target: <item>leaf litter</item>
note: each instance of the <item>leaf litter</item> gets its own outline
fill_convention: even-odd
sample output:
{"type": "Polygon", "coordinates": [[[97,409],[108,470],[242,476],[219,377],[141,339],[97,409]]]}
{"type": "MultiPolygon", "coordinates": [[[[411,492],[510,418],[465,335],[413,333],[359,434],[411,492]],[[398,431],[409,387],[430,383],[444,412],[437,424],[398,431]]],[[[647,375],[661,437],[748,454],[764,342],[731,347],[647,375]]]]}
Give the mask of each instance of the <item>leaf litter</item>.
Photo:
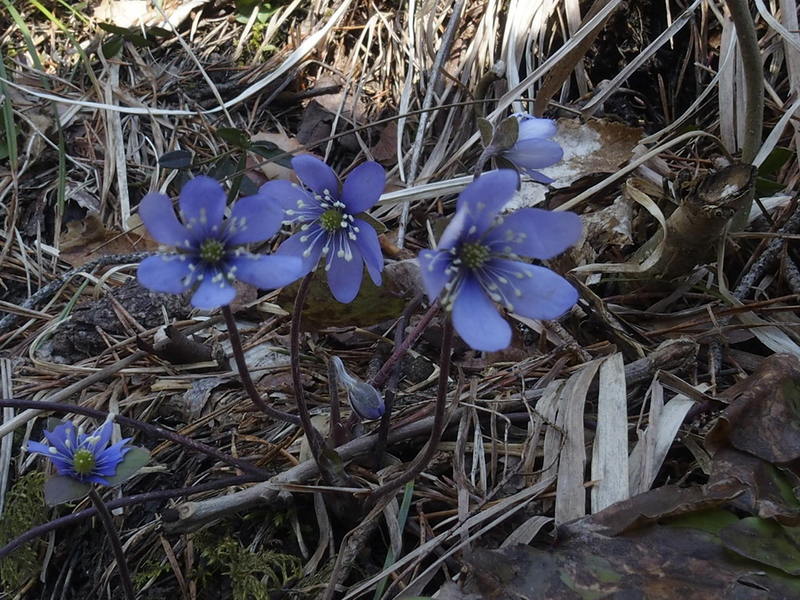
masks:
{"type": "MultiPolygon", "coordinates": [[[[742,72],[724,59],[736,43],[729,21],[711,4],[608,3],[583,13],[576,3],[465,3],[447,60],[436,64],[452,5],[319,1],[309,7],[280,2],[264,22],[237,19],[238,2],[167,3],[134,16],[131,3],[105,2],[105,13],[50,7],[76,40],[33,5],[13,3],[33,37],[8,15],[1,20],[12,52],[3,51],[7,77],[1,81],[20,153],[0,169],[2,231],[0,348],[15,362],[5,395],[42,401],[75,384],[68,401],[105,408],[180,432],[265,468],[273,479],[192,493],[166,502],[119,509],[132,569],[144,573],[140,597],[234,597],[221,554],[211,552],[200,526],[232,556],[250,558],[274,549],[292,576],[274,577],[286,597],[315,597],[339,585],[342,597],[370,596],[385,577],[384,598],[430,595],[453,598],[583,598],[635,592],[650,598],[797,597],[800,554],[798,482],[798,334],[797,221],[794,113],[797,91],[795,2],[781,2],[781,10],[757,2],[761,47],[783,46],[771,55],[767,122],[775,125],[755,161],[760,168],[749,191],[765,199],[766,215],[755,205],[748,230],[696,238],[709,254],[693,256],[668,285],[641,264],[666,262],[675,212],[709,174],[723,170],[729,157],[708,134],[718,135],[732,154],[740,142],[742,72]],[[225,358],[226,335],[208,315],[188,313],[184,304],[131,289],[133,254],[154,248],[136,223],[136,204],[148,190],[178,190],[189,168],[235,173],[234,143],[212,134],[223,127],[247,134],[246,169],[253,182],[285,177],[288,154],[306,152],[329,157],[342,173],[367,157],[390,168],[390,186],[374,216],[383,220],[388,287],[366,291],[345,313],[321,291],[304,316],[309,344],[301,365],[310,400],[323,419],[329,392],[326,359],[337,354],[365,382],[389,355],[397,319],[421,287],[407,260],[428,245],[431,232],[452,215],[454,195],[467,184],[478,149],[473,106],[475,85],[502,54],[506,68],[486,93],[488,113],[518,104],[557,119],[566,160],[551,171],[554,187],[524,181],[518,206],[569,207],[582,215],[587,236],[582,248],[550,265],[573,278],[583,300],[556,326],[518,318],[511,351],[480,356],[459,348],[449,428],[436,458],[414,485],[408,517],[336,513],[335,493],[315,486],[317,473],[302,460],[297,428],[267,421],[251,408],[225,358]],[[80,13],[122,27],[162,27],[158,46],[140,46],[132,35],[85,26],[80,13]],[[170,324],[195,344],[171,354],[142,352],[170,324]],[[426,127],[418,128],[426,96],[437,98],[426,127]],[[99,46],[114,41],[114,59],[98,56],[99,46]],[[66,142],[62,168],[55,140],[60,131],[66,142]],[[86,378],[107,371],[104,384],[86,378]],[[541,80],[552,97],[536,95],[541,80]],[[335,569],[339,553],[351,562],[335,569]],[[30,41],[42,66],[27,52],[30,41]]],[[[236,307],[250,356],[258,362],[256,385],[277,407],[292,411],[286,358],[289,294],[252,296],[236,307]]],[[[388,449],[390,463],[411,461],[427,435],[441,321],[436,317],[402,367],[388,449]]],[[[84,573],[67,579],[33,573],[3,583],[16,594],[35,588],[90,598],[114,583],[86,525],[76,524],[29,548],[84,573]]],[[[164,441],[147,440],[159,468],[131,481],[125,494],[203,485],[236,474],[231,467],[164,441]]],[[[390,475],[391,463],[376,472],[365,437],[340,447],[344,474],[366,487],[390,475]]],[[[15,443],[0,480],[14,499],[36,497],[36,490],[23,490],[32,468],[15,443]]],[[[42,428],[41,417],[3,412],[4,425],[29,438],[42,428]]],[[[256,588],[263,572],[240,572],[256,588]]]]}

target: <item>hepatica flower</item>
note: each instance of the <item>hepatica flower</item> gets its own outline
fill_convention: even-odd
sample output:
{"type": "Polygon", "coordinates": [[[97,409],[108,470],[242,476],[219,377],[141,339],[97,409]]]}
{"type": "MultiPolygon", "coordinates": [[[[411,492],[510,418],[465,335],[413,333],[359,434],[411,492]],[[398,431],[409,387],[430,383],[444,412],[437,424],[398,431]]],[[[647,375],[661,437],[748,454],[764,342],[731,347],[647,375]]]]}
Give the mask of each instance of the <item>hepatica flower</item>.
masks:
{"type": "Polygon", "coordinates": [[[290,256],[269,256],[250,253],[242,246],[268,239],[278,232],[284,217],[281,206],[259,194],[242,198],[232,206],[229,218],[225,219],[226,195],[221,185],[209,176],[198,176],[185,184],[180,192],[179,203],[181,222],[177,218],[170,199],[165,194],[155,193],[147,194],[140,203],[139,214],[150,235],[160,243],[176,247],[176,252],[149,257],[140,264],[137,275],[141,285],[158,292],[179,293],[194,289],[190,304],[198,308],[210,310],[231,303],[236,293],[233,283],[236,279],[262,289],[274,289],[284,286],[300,277],[301,260],[290,256]]]}
{"type": "Polygon", "coordinates": [[[429,299],[440,298],[444,307],[451,312],[454,327],[465,342],[475,349],[486,351],[500,350],[510,345],[511,328],[499,313],[496,305],[523,316],[536,319],[556,319],[577,301],[577,292],[565,279],[547,268],[522,262],[519,257],[548,259],[564,251],[581,237],[582,227],[578,215],[566,212],[551,212],[533,208],[524,208],[504,217],[498,213],[516,191],[518,176],[513,170],[498,170],[486,173],[469,185],[458,198],[456,213],[444,232],[436,250],[423,250],[419,256],[422,279],[429,299]]]}
{"type": "Polygon", "coordinates": [[[360,165],[349,174],[340,191],[337,177],[331,168],[323,162],[309,155],[301,155],[292,159],[292,165],[303,186],[286,181],[271,181],[261,187],[260,192],[268,197],[277,199],[283,206],[288,220],[299,224],[299,231],[290,237],[279,247],[277,254],[283,257],[299,257],[302,261],[302,275],[312,272],[323,259],[329,286],[335,299],[343,303],[350,303],[357,294],[362,281],[364,264],[374,284],[380,286],[383,259],[377,235],[373,227],[357,215],[373,206],[383,191],[385,184],[385,171],[377,162],[367,162],[360,165]]]}
{"type": "Polygon", "coordinates": [[[57,426],[51,431],[44,431],[45,442],[28,442],[28,451],[48,457],[52,461],[59,475],[65,476],[83,483],[93,483],[109,485],[108,479],[116,474],[117,468],[124,459],[125,454],[133,448],[127,447],[130,437],[108,447],[114,423],[108,420],[90,435],[78,429],[70,421],[57,426]]]}
{"type": "Polygon", "coordinates": [[[512,115],[517,118],[519,126],[519,133],[516,141],[512,147],[499,153],[499,156],[513,164],[516,169],[541,183],[549,183],[554,181],[537,170],[552,165],[561,160],[563,156],[563,151],[560,145],[551,139],[556,134],[556,125],[553,120],[537,118],[527,113],[520,112],[512,115]]]}

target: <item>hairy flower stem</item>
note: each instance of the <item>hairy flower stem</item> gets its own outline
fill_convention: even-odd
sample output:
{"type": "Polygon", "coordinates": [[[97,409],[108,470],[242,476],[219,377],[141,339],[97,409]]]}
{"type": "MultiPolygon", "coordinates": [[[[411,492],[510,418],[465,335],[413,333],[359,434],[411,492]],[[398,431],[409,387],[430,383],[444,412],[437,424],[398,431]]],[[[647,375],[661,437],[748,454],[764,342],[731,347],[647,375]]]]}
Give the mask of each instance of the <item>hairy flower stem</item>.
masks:
{"type": "Polygon", "coordinates": [[[263,412],[272,419],[298,425],[302,422],[297,416],[272,408],[261,397],[256,388],[248,371],[241,340],[235,320],[229,306],[226,305],[222,307],[222,311],[228,331],[234,357],[240,378],[245,389],[252,402],[263,412]]]}
{"type": "Polygon", "coordinates": [[[299,287],[293,308],[290,333],[290,355],[292,379],[300,422],[308,441],[312,456],[323,474],[327,471],[320,462],[323,445],[323,441],[319,433],[312,424],[305,399],[300,367],[300,343],[302,311],[313,276],[313,270],[303,278],[299,287]]]}
{"type": "MultiPolygon", "coordinates": [[[[167,429],[115,413],[114,419],[117,423],[131,427],[151,436],[167,440],[208,456],[261,478],[266,479],[270,474],[244,460],[230,456],[212,447],[167,429]]],[[[108,417],[109,413],[105,411],[73,405],[54,402],[11,399],[0,399],[0,407],[7,407],[50,411],[60,414],[68,413],[85,415],[103,421],[108,417]]]]}
{"type": "Polygon", "coordinates": [[[129,600],[135,600],[135,596],[126,560],[124,554],[120,538],[109,511],[104,502],[94,487],[90,487],[89,496],[97,510],[97,514],[106,530],[107,536],[116,560],[126,599],[129,600]]]}
{"type": "Polygon", "coordinates": [[[438,300],[431,304],[431,305],[415,327],[402,342],[402,343],[396,346],[394,351],[369,383],[373,386],[379,389],[385,384],[391,373],[393,366],[407,353],[410,348],[427,328],[433,318],[440,308],[438,300]]]}
{"type": "Polygon", "coordinates": [[[416,478],[427,466],[437,448],[445,426],[445,413],[451,357],[453,333],[453,328],[450,319],[446,319],[443,326],[439,364],[440,368],[433,424],[428,442],[425,448],[405,473],[393,480],[372,490],[369,502],[374,506],[382,496],[395,492],[402,486],[416,478]]]}
{"type": "MultiPolygon", "coordinates": [[[[399,381],[401,362],[395,361],[388,383],[384,392],[384,412],[382,416],[375,444],[375,452],[374,467],[377,472],[382,466],[386,447],[394,399],[399,381]]],[[[403,343],[405,330],[411,315],[424,298],[424,293],[420,293],[406,306],[396,325],[394,341],[395,348],[399,348],[403,343]]]]}
{"type": "Polygon", "coordinates": [[[330,424],[329,435],[334,447],[345,443],[345,432],[341,420],[338,389],[338,375],[333,360],[329,358],[328,363],[328,377],[329,391],[330,413],[330,424]]]}
{"type": "Polygon", "coordinates": [[[484,149],[479,157],[476,161],[475,165],[473,168],[473,179],[478,179],[483,172],[485,164],[494,156],[498,153],[496,147],[491,144],[484,148],[484,149]]]}
{"type": "MultiPolygon", "coordinates": [[[[251,475],[246,475],[227,478],[183,488],[160,490],[122,497],[106,503],[106,507],[110,509],[185,496],[262,480],[251,475]]],[[[2,559],[21,546],[45,535],[51,531],[71,525],[92,517],[97,514],[97,510],[93,508],[88,508],[79,512],[66,515],[36,526],[24,532],[0,548],[0,559],[2,559]]]]}

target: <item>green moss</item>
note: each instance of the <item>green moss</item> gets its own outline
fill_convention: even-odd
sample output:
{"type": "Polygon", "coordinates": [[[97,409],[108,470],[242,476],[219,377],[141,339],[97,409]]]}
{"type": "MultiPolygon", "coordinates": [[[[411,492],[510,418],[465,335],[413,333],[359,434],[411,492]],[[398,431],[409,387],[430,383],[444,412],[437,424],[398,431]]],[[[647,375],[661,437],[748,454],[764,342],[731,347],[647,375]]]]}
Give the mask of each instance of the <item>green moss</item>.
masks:
{"type": "Polygon", "coordinates": [[[141,562],[132,575],[132,581],[136,590],[140,590],[153,579],[156,579],[171,572],[171,567],[163,555],[160,556],[156,553],[152,553],[152,556],[141,562]]]}
{"type": "Polygon", "coordinates": [[[331,579],[336,562],[335,556],[325,563],[319,565],[315,571],[307,575],[293,585],[294,591],[288,595],[293,600],[303,600],[311,596],[313,589],[317,591],[326,589],[331,579]]]}
{"type": "MultiPolygon", "coordinates": [[[[0,545],[4,545],[34,526],[41,524],[48,519],[48,510],[44,501],[43,488],[45,477],[44,472],[34,471],[18,479],[8,493],[4,510],[0,523],[0,545]]],[[[38,541],[34,541],[18,548],[0,562],[0,589],[9,590],[18,589],[28,580],[38,574],[41,568],[37,550],[38,541]]]]}
{"type": "Polygon", "coordinates": [[[289,582],[302,576],[302,564],[300,558],[296,556],[267,550],[252,551],[230,536],[215,538],[207,533],[195,539],[195,544],[206,564],[199,574],[204,579],[221,574],[230,578],[233,594],[233,600],[269,600],[270,592],[286,586],[289,582]]]}
{"type": "Polygon", "coordinates": [[[264,40],[264,36],[268,27],[268,23],[256,21],[253,26],[250,32],[249,38],[244,46],[244,51],[238,62],[244,65],[248,65],[255,62],[263,61],[278,49],[274,44],[267,44],[262,50],[261,46],[264,40]]]}

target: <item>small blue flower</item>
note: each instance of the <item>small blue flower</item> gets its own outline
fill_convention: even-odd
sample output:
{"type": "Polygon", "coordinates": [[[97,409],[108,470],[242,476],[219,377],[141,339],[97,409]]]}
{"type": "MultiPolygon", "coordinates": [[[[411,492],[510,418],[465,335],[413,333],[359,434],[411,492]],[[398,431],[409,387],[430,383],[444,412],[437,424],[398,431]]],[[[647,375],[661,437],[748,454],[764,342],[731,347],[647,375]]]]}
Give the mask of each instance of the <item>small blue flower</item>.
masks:
{"type": "Polygon", "coordinates": [[[556,125],[553,120],[537,118],[527,113],[521,112],[513,115],[519,121],[519,134],[516,142],[510,149],[503,151],[498,155],[509,161],[522,173],[541,183],[551,183],[553,180],[536,170],[555,164],[563,158],[563,151],[559,144],[551,140],[556,132],[556,125]]]}
{"type": "Polygon", "coordinates": [[[477,350],[494,351],[506,348],[511,340],[511,327],[500,315],[495,304],[499,304],[509,311],[534,319],[556,319],[577,301],[577,292],[566,280],[549,269],[519,261],[520,257],[548,259],[564,251],[581,237],[582,227],[579,216],[568,212],[553,212],[532,208],[524,208],[506,216],[500,216],[499,212],[515,192],[519,176],[512,170],[498,170],[486,173],[469,185],[459,196],[455,215],[443,233],[437,249],[422,251],[419,256],[422,278],[428,297],[433,300],[440,297],[444,307],[451,312],[454,327],[465,342],[477,350]]]}
{"type": "Polygon", "coordinates": [[[309,155],[301,155],[292,159],[292,165],[304,187],[287,181],[270,181],[260,188],[261,194],[279,201],[283,206],[288,220],[300,224],[300,230],[285,241],[277,251],[277,255],[301,257],[303,264],[302,271],[304,275],[315,269],[320,259],[324,257],[328,283],[333,295],[339,302],[349,303],[356,297],[362,281],[364,264],[374,284],[380,286],[383,259],[377,234],[372,226],[357,216],[376,204],[385,186],[385,170],[377,162],[367,162],[360,165],[349,174],[340,191],[337,177],[331,168],[323,162],[309,155]]]}
{"type": "Polygon", "coordinates": [[[107,448],[112,434],[113,423],[109,419],[90,436],[77,428],[70,422],[59,425],[52,431],[45,431],[44,435],[48,443],[28,442],[29,452],[40,454],[51,459],[59,475],[65,476],[83,483],[93,483],[109,485],[107,478],[115,475],[119,464],[123,461],[124,455],[132,448],[126,446],[130,438],[124,439],[107,448]]]}
{"type": "Polygon", "coordinates": [[[199,176],[184,184],[179,197],[181,223],[177,218],[170,199],[165,194],[155,193],[147,194],[140,203],[139,214],[150,235],[160,243],[176,247],[177,252],[149,257],[140,264],[137,274],[141,285],[158,292],[179,293],[194,289],[190,304],[200,309],[211,310],[230,303],[237,294],[232,282],[236,279],[262,289],[274,289],[287,285],[301,276],[301,261],[294,257],[257,255],[246,251],[242,245],[266,240],[277,233],[284,219],[282,207],[260,194],[242,198],[233,205],[229,216],[225,221],[226,196],[222,186],[215,180],[206,176],[199,176]]]}

